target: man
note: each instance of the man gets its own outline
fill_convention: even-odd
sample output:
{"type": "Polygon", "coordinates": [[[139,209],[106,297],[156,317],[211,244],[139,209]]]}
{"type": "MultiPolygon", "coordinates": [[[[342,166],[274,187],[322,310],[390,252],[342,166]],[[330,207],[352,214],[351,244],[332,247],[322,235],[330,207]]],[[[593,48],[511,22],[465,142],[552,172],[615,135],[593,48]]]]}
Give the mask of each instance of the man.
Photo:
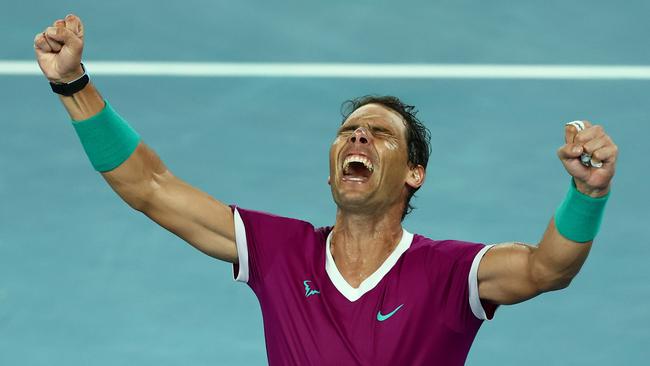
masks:
{"type": "Polygon", "coordinates": [[[437,241],[410,233],[400,226],[414,192],[424,184],[429,153],[428,133],[413,114],[413,109],[392,97],[369,97],[355,100],[331,147],[329,185],[338,208],[334,227],[316,228],[306,222],[225,205],[174,176],[152,150],[142,142],[136,132],[104,101],[89,80],[81,63],[84,27],[77,17],[69,14],[35,37],[35,48],[39,65],[66,107],[93,166],[128,204],[209,256],[233,263],[236,280],[248,283],[259,299],[263,315],[269,363],[300,365],[462,365],[482,321],[490,318],[498,305],[519,303],[542,293],[567,287],[585,261],[599,225],[615,168],[617,148],[601,127],[578,121],[565,126],[565,145],[558,150],[560,160],[573,179],[568,193],[537,246],[509,242],[494,246],[449,240],[437,241]]]}

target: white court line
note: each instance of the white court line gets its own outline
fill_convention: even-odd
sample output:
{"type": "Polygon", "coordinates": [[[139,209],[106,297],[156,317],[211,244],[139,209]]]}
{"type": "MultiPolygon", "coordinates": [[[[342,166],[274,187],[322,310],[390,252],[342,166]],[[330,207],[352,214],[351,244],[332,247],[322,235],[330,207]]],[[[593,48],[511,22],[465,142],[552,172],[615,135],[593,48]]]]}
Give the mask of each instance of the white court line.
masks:
{"type": "MultiPolygon", "coordinates": [[[[338,63],[236,63],[214,62],[123,62],[89,61],[84,63],[91,75],[127,76],[222,77],[281,77],[304,78],[393,78],[416,79],[561,79],[569,80],[574,79],[588,80],[595,79],[611,79],[646,80],[650,79],[650,66],[596,65],[543,65],[489,64],[402,64],[338,63]]],[[[35,61],[0,61],[0,75],[40,75],[41,73],[35,61]]]]}

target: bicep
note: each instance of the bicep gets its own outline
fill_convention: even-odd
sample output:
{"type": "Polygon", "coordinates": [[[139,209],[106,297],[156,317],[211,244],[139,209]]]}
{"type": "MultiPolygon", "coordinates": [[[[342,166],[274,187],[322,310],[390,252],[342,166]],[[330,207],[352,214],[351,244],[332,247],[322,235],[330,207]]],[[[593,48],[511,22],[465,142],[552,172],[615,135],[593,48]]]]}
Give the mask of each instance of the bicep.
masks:
{"type": "Polygon", "coordinates": [[[166,229],[178,236],[202,252],[215,258],[233,263],[237,263],[237,252],[235,240],[234,218],[231,208],[198,189],[175,177],[167,171],[157,178],[156,186],[142,210],[144,214],[166,229]]]}
{"type": "Polygon", "coordinates": [[[521,302],[536,296],[541,292],[536,280],[533,262],[536,247],[520,243],[503,243],[493,247],[485,254],[480,263],[478,271],[479,298],[498,304],[513,304],[521,302]]]}

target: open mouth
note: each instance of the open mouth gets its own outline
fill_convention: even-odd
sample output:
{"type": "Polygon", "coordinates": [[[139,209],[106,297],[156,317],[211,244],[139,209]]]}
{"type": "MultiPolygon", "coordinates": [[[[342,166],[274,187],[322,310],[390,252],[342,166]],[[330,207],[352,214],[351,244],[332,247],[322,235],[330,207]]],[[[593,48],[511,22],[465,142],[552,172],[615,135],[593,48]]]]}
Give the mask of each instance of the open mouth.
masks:
{"type": "Polygon", "coordinates": [[[364,156],[360,155],[350,155],[345,158],[343,165],[343,180],[359,182],[364,182],[368,180],[374,171],[374,167],[372,163],[369,159],[364,156]]]}

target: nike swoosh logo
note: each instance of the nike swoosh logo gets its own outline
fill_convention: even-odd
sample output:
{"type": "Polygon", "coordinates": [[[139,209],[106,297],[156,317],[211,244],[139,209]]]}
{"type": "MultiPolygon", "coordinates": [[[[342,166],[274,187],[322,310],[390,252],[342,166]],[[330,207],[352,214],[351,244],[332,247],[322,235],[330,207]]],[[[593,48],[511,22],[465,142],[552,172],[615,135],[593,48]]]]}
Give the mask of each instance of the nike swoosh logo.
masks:
{"type": "Polygon", "coordinates": [[[385,315],[381,314],[381,311],[378,311],[377,316],[377,320],[380,321],[384,321],[388,319],[394,315],[399,309],[403,307],[404,304],[401,304],[395,309],[389,313],[385,315]]]}

